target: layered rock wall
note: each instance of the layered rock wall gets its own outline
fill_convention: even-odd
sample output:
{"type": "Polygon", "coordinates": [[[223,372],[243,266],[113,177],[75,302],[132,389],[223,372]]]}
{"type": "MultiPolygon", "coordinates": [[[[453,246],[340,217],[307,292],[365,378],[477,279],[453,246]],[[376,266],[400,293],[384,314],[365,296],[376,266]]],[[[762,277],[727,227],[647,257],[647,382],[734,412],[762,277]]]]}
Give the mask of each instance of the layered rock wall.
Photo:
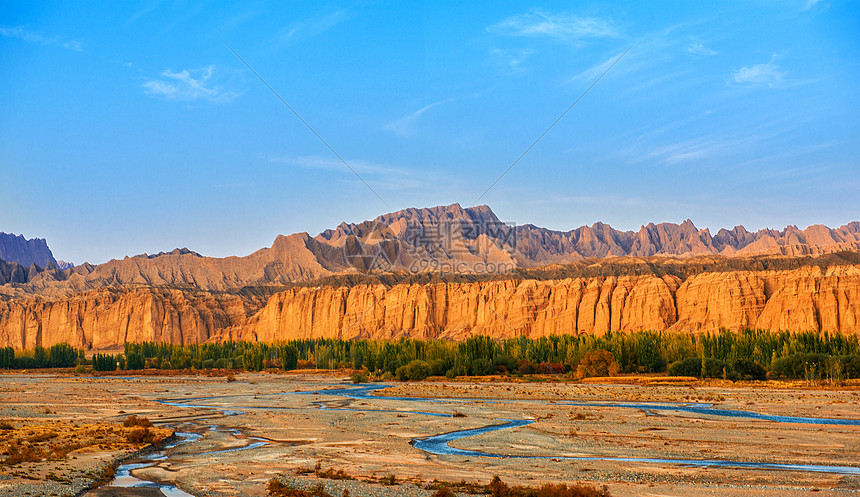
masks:
{"type": "Polygon", "coordinates": [[[247,319],[246,305],[239,297],[198,292],[193,293],[166,289],[142,288],[138,289],[109,289],[80,294],[68,299],[47,301],[38,298],[0,302],[0,345],[23,349],[31,349],[38,345],[47,346],[64,342],[85,349],[104,349],[120,347],[126,342],[139,342],[148,341],[184,344],[205,342],[225,328],[243,323],[247,319]]]}
{"type": "Polygon", "coordinates": [[[672,275],[613,276],[541,281],[532,279],[452,283],[299,287],[275,294],[259,309],[235,295],[150,288],[100,290],[61,300],[26,299],[0,302],[0,344],[23,348],[67,342],[78,347],[101,349],[120,346],[127,341],[160,341],[185,344],[216,340],[272,341],[305,338],[376,338],[401,336],[460,339],[477,333],[502,338],[517,336],[539,337],[553,334],[627,332],[640,330],[703,331],[750,328],[799,331],[818,330],[852,334],[860,333],[860,266],[840,266],[823,269],[815,266],[783,271],[736,271],[701,273],[683,280],[672,275]]]}
{"type": "Polygon", "coordinates": [[[404,336],[460,339],[473,334],[482,334],[502,338],[516,336],[540,337],[552,334],[626,332],[641,330],[699,331],[751,328],[798,331],[819,330],[854,334],[860,332],[860,267],[812,268],[782,271],[704,273],[682,280],[674,276],[633,276],[569,279],[552,281],[516,280],[473,283],[383,286],[379,285],[324,289],[298,288],[273,296],[265,307],[242,325],[225,331],[226,338],[268,341],[295,338],[343,338],[404,336]]]}

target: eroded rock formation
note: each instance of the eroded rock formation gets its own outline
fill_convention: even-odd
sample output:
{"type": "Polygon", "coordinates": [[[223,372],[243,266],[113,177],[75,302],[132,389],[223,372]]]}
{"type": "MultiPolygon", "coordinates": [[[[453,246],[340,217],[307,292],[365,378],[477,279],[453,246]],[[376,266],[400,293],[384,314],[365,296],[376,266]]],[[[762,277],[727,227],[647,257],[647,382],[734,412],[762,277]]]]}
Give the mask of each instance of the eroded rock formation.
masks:
{"type": "Polygon", "coordinates": [[[21,349],[31,349],[37,345],[47,346],[64,342],[85,349],[100,349],[121,347],[124,343],[148,341],[187,344],[204,342],[224,329],[244,323],[250,313],[257,309],[252,299],[228,295],[155,288],[122,289],[112,288],[80,294],[68,299],[46,300],[39,298],[22,299],[0,302],[0,344],[21,349]]]}
{"type": "Polygon", "coordinates": [[[750,328],[799,331],[816,330],[860,334],[860,266],[849,265],[828,267],[804,266],[792,270],[703,272],[687,277],[651,274],[553,279],[512,279],[460,282],[384,284],[359,284],[351,286],[298,286],[265,298],[154,288],[100,290],[52,301],[36,298],[0,302],[0,344],[21,348],[67,342],[80,347],[101,349],[120,346],[127,341],[162,341],[185,344],[216,340],[275,341],[302,338],[373,338],[401,336],[460,339],[477,333],[500,338],[518,336],[536,337],[554,334],[650,330],[691,331],[750,328]]]}

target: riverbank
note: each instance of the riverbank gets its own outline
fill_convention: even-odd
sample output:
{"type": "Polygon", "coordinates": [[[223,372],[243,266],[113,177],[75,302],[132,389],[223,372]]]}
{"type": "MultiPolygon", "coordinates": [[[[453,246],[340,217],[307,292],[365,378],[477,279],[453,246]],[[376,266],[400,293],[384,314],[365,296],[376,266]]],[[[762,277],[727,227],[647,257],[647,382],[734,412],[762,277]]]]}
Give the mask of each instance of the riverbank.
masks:
{"type": "MultiPolygon", "coordinates": [[[[125,427],[121,423],[87,422],[46,417],[33,418],[34,413],[19,405],[9,407],[9,411],[15,411],[16,416],[4,416],[0,422],[0,491],[5,496],[64,495],[79,495],[84,491],[112,478],[114,468],[123,460],[143,453],[171,437],[171,430],[164,428],[125,427]]],[[[37,414],[44,416],[57,414],[47,407],[37,414]]]]}
{"type": "MultiPolygon", "coordinates": [[[[842,495],[860,492],[860,476],[844,472],[820,473],[809,468],[816,465],[853,468],[860,459],[860,426],[803,422],[776,422],[770,419],[723,415],[706,409],[843,421],[860,416],[860,393],[854,389],[774,388],[729,384],[638,385],[634,384],[489,381],[440,381],[388,384],[352,385],[345,374],[297,374],[237,373],[233,382],[218,376],[145,376],[3,375],[8,395],[0,398],[0,418],[27,412],[32,424],[50,418],[117,422],[134,413],[180,433],[194,434],[193,440],[163,451],[165,456],[129,471],[133,478],[170,485],[196,496],[265,495],[265,483],[274,477],[304,482],[308,487],[322,482],[333,495],[340,495],[339,485],[350,490],[350,495],[396,495],[435,480],[487,483],[495,474],[512,484],[535,486],[548,481],[609,486],[612,495],[803,495],[815,489],[819,495],[842,495]],[[442,434],[497,425],[507,419],[528,420],[528,424],[451,440],[451,448],[503,456],[440,454],[419,450],[414,441],[442,434]],[[343,482],[296,472],[319,464],[357,478],[343,482]],[[738,461],[750,467],[705,467],[704,460],[738,461]],[[767,463],[797,465],[793,470],[766,469],[767,463]],[[356,386],[380,388],[356,396],[356,386]],[[397,486],[384,485],[381,481],[393,475],[397,486]]],[[[74,458],[66,466],[81,469],[74,458]]]]}

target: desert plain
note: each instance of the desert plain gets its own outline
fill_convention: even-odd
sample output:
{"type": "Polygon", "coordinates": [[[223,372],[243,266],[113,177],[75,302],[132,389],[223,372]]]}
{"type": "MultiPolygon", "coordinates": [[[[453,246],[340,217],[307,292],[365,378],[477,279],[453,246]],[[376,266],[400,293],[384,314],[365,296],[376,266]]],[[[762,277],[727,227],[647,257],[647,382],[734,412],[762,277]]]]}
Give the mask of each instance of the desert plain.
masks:
{"type": "Polygon", "coordinates": [[[241,373],[232,382],[219,375],[135,375],[3,374],[0,378],[0,419],[19,429],[47,424],[84,426],[88,423],[121,423],[131,415],[143,417],[174,433],[158,451],[146,456],[121,443],[107,443],[70,452],[62,459],[0,466],[0,495],[42,495],[263,496],[270,478],[279,478],[301,489],[322,483],[329,494],[358,496],[433,495],[428,485],[434,481],[486,483],[496,474],[507,483],[536,486],[550,481],[608,487],[612,496],[765,495],[860,495],[860,425],[840,421],[860,418],[860,384],[834,387],[796,383],[747,383],[684,381],[668,382],[638,378],[593,380],[585,382],[527,382],[512,378],[483,378],[479,380],[352,384],[345,373],[294,372],[285,374],[241,373]],[[421,449],[420,441],[436,435],[505,424],[510,420],[530,424],[451,438],[447,455],[421,449]],[[97,489],[85,489],[120,458],[126,458],[114,481],[109,475],[97,489]],[[833,423],[775,421],[767,416],[790,416],[831,419],[833,423]],[[817,471],[814,466],[845,467],[845,471],[817,471]],[[325,478],[340,471],[351,479],[325,478]],[[701,461],[730,461],[725,467],[701,461]]]}

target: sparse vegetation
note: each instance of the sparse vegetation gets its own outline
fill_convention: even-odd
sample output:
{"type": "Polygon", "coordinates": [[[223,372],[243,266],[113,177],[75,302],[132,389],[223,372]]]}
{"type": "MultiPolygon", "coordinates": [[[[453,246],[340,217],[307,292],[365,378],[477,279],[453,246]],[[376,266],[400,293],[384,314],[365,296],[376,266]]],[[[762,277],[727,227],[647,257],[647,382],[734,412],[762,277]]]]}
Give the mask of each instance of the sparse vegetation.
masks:
{"type": "MultiPolygon", "coordinates": [[[[326,492],[322,484],[318,484],[310,490],[303,490],[284,483],[276,478],[271,478],[267,483],[266,489],[269,495],[277,497],[333,497],[332,495],[326,492]]],[[[344,495],[348,495],[347,491],[344,495]]]]}
{"type": "Polygon", "coordinates": [[[35,423],[30,422],[17,428],[11,425],[0,431],[0,464],[11,466],[25,462],[59,461],[65,459],[69,453],[87,447],[105,448],[110,447],[130,448],[145,443],[150,443],[167,434],[169,430],[138,426],[127,427],[116,424],[99,423],[93,424],[81,424],[56,421],[35,423]]]}
{"type": "Polygon", "coordinates": [[[458,482],[442,482],[436,481],[424,487],[430,490],[436,490],[432,497],[454,497],[455,492],[471,494],[488,495],[495,497],[611,497],[606,486],[599,488],[582,485],[548,484],[538,487],[510,486],[503,482],[498,476],[494,476],[490,483],[486,485],[476,483],[458,482]]]}
{"type": "Polygon", "coordinates": [[[153,426],[152,422],[145,417],[139,417],[135,415],[131,415],[124,420],[123,425],[125,427],[141,427],[148,428],[153,426]]]}
{"type": "Polygon", "coordinates": [[[348,474],[342,469],[335,470],[334,468],[322,469],[322,464],[318,461],[314,468],[301,467],[296,470],[296,474],[302,475],[313,474],[317,477],[320,478],[336,480],[351,480],[356,478],[348,474]]]}
{"type": "Polygon", "coordinates": [[[606,486],[599,488],[581,485],[576,485],[568,486],[564,484],[546,484],[536,488],[520,486],[509,486],[503,482],[498,476],[494,476],[489,485],[491,497],[610,497],[610,494],[606,486]]]}
{"type": "Polygon", "coordinates": [[[393,486],[397,484],[397,479],[395,475],[391,474],[384,477],[379,478],[378,481],[384,485],[393,486]]]}

